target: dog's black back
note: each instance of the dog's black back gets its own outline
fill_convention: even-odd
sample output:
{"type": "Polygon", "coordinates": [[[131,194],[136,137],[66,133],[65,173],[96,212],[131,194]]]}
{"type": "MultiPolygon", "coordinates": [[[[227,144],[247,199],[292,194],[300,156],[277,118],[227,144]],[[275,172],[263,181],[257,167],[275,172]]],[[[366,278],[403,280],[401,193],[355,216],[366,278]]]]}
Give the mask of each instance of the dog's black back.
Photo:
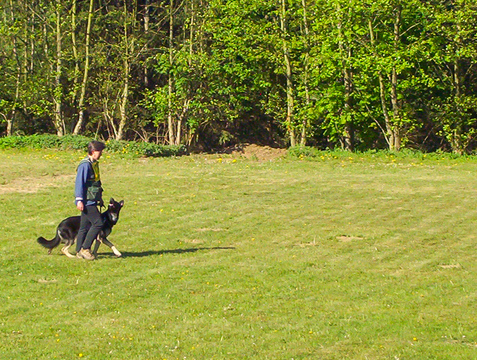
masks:
{"type": "MultiPolygon", "coordinates": [[[[81,216],[73,216],[65,219],[58,225],[55,237],[51,240],[47,240],[41,236],[36,240],[39,244],[51,250],[56,247],[61,243],[64,243],[70,246],[75,242],[79,229],[81,220],[81,216]]],[[[106,211],[101,214],[103,221],[103,227],[99,235],[99,239],[105,239],[111,232],[114,225],[118,222],[120,211],[124,204],[124,201],[116,202],[112,197],[106,211]]]]}

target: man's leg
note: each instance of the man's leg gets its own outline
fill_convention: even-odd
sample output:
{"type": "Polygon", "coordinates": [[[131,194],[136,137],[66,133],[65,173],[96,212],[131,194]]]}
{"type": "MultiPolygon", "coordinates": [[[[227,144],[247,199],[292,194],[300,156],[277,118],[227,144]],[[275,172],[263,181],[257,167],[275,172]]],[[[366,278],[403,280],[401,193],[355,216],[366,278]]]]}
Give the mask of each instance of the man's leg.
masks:
{"type": "Polygon", "coordinates": [[[82,248],[90,250],[93,242],[97,237],[103,226],[103,221],[101,215],[96,206],[88,206],[84,209],[89,222],[92,223],[86,235],[84,242],[82,244],[82,248]]]}
{"type": "Polygon", "coordinates": [[[87,216],[83,210],[81,214],[81,218],[80,227],[77,235],[76,244],[76,252],[78,253],[81,249],[85,240],[87,234],[91,226],[91,224],[87,216]]]}

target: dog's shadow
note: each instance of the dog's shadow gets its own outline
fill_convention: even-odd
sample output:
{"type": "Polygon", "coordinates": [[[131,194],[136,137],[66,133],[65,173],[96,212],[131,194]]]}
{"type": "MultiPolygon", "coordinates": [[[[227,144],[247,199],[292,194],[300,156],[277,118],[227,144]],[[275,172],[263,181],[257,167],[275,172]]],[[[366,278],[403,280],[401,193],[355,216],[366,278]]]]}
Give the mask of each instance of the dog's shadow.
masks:
{"type": "MultiPolygon", "coordinates": [[[[179,249],[167,250],[153,251],[131,252],[122,252],[122,258],[131,257],[144,257],[171,254],[177,254],[192,253],[200,251],[223,250],[232,250],[236,247],[205,247],[203,248],[197,248],[179,249]]],[[[114,254],[108,253],[99,253],[99,255],[104,256],[108,256],[114,257],[114,254]]]]}

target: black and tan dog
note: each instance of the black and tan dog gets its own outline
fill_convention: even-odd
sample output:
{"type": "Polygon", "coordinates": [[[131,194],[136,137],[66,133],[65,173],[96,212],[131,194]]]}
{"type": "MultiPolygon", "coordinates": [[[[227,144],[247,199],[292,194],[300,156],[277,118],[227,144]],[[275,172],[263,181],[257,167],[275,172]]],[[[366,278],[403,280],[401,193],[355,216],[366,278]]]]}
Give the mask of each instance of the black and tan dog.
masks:
{"type": "MultiPolygon", "coordinates": [[[[49,249],[48,254],[51,254],[52,250],[61,243],[66,244],[60,251],[65,255],[71,258],[76,257],[69,252],[69,248],[74,244],[79,230],[81,218],[80,216],[74,216],[65,219],[58,225],[55,238],[48,240],[42,237],[37,238],[38,243],[49,249]]],[[[124,201],[117,202],[111,197],[107,210],[101,214],[104,223],[103,227],[96,240],[93,252],[93,254],[96,258],[98,249],[101,243],[109,246],[117,257],[123,256],[107,238],[110,234],[114,225],[118,222],[120,211],[124,204],[124,201]]]]}

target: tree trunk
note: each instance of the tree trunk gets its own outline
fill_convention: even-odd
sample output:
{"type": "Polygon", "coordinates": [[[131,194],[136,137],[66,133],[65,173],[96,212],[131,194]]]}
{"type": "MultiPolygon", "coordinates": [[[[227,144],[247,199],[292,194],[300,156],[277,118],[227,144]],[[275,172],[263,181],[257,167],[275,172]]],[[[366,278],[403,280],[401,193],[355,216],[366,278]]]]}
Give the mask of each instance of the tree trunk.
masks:
{"type": "MultiPolygon", "coordinates": [[[[348,66],[343,66],[343,73],[345,89],[345,102],[344,106],[346,115],[351,112],[352,93],[353,73],[348,66]]],[[[343,137],[343,144],[345,150],[354,151],[354,131],[353,126],[351,121],[346,121],[344,128],[343,137]]],[[[352,57],[350,48],[348,51],[348,58],[352,57]]]]}
{"type": "MultiPolygon", "coordinates": [[[[391,121],[387,104],[385,87],[384,80],[381,69],[379,67],[377,73],[378,73],[379,91],[381,106],[385,123],[386,131],[383,130],[383,134],[390,150],[391,147],[391,142],[389,137],[391,126],[391,121]]],[[[374,29],[373,28],[371,19],[368,19],[368,27],[372,51],[375,59],[377,59],[378,55],[376,50],[374,29]]],[[[381,130],[383,128],[380,126],[381,130]]]]}
{"type": "Polygon", "coordinates": [[[172,69],[173,65],[173,27],[174,23],[173,12],[173,4],[174,4],[173,0],[170,0],[169,9],[169,65],[170,67],[168,77],[168,136],[169,144],[175,144],[174,128],[173,119],[172,101],[173,89],[172,69]]]}
{"type": "Polygon", "coordinates": [[[113,137],[116,139],[117,137],[118,131],[114,121],[114,118],[113,114],[115,111],[115,109],[110,110],[109,108],[109,104],[110,100],[107,96],[106,97],[102,99],[103,104],[102,105],[103,110],[102,111],[103,117],[107,125],[108,131],[108,136],[109,138],[113,137]]]}
{"type": "Polygon", "coordinates": [[[8,136],[12,136],[13,130],[13,117],[6,119],[7,123],[6,135],[8,136]]]}
{"type": "Polygon", "coordinates": [[[124,86],[119,107],[120,111],[120,121],[116,135],[116,140],[122,140],[124,133],[124,129],[126,125],[127,121],[127,107],[129,92],[129,63],[127,57],[124,61],[124,86]]]}
{"type": "MultiPolygon", "coordinates": [[[[304,70],[303,79],[305,91],[305,99],[306,107],[309,108],[310,106],[310,100],[308,80],[309,76],[309,62],[310,40],[310,36],[308,23],[307,14],[306,0],[302,0],[303,18],[304,33],[305,35],[306,50],[304,62],[304,70]]],[[[305,114],[305,117],[302,121],[302,128],[300,142],[300,146],[305,146],[306,145],[308,126],[309,128],[309,122],[305,114]]]]}
{"type": "MultiPolygon", "coordinates": [[[[338,38],[339,36],[338,45],[342,60],[342,72],[345,90],[344,97],[344,107],[343,112],[347,117],[351,110],[353,72],[351,68],[347,65],[347,60],[351,58],[352,54],[350,49],[346,50],[344,45],[341,12],[341,7],[338,3],[338,12],[339,16],[338,23],[338,38]]],[[[347,120],[344,125],[343,131],[341,135],[341,141],[343,149],[351,151],[354,149],[354,132],[351,121],[347,120]]]]}
{"type": "MultiPolygon", "coordinates": [[[[149,33],[150,15],[150,0],[145,0],[144,9],[144,18],[143,16],[144,24],[144,33],[147,39],[149,33]]],[[[147,63],[145,63],[143,68],[144,76],[144,85],[147,89],[149,86],[150,81],[149,78],[149,74],[148,67],[147,63]]],[[[146,52],[148,47],[146,43],[146,52]]]]}
{"type": "MultiPolygon", "coordinates": [[[[5,115],[7,123],[6,136],[12,136],[13,134],[14,121],[16,113],[17,105],[19,98],[20,85],[21,81],[22,68],[20,59],[18,55],[17,42],[16,35],[13,38],[13,52],[16,60],[17,66],[17,72],[15,88],[15,97],[13,102],[11,111],[10,116],[5,115]]],[[[10,12],[12,24],[14,23],[15,16],[13,9],[14,9],[12,0],[10,0],[10,12]]]]}
{"type": "Polygon", "coordinates": [[[193,59],[194,48],[193,43],[194,45],[194,36],[195,16],[195,9],[194,4],[195,0],[191,0],[191,10],[190,21],[189,42],[189,57],[188,62],[189,68],[191,68],[193,59]]]}
{"type": "MultiPolygon", "coordinates": [[[[455,105],[455,110],[456,114],[462,114],[463,117],[465,112],[462,106],[463,87],[462,68],[461,63],[457,57],[453,60],[453,74],[452,81],[454,89],[454,97],[453,102],[455,105]]],[[[463,154],[465,150],[466,146],[462,136],[463,132],[463,121],[456,119],[453,121],[455,122],[453,131],[451,135],[451,143],[452,151],[457,154],[463,154]]],[[[460,21],[457,24],[457,30],[459,33],[463,30],[460,21]]],[[[458,48],[462,48],[462,44],[460,38],[457,38],[458,48]]]]}
{"type": "Polygon", "coordinates": [[[73,3],[71,11],[71,36],[73,56],[74,63],[73,84],[73,104],[77,106],[78,96],[79,77],[80,75],[79,60],[78,53],[76,35],[77,28],[76,22],[77,0],[73,0],[73,3]]]}
{"type": "MultiPolygon", "coordinates": [[[[38,9],[39,4],[32,5],[31,3],[22,2],[23,6],[23,12],[28,13],[27,18],[27,23],[24,28],[24,39],[26,40],[24,48],[24,56],[22,72],[23,76],[19,74],[18,81],[19,86],[23,80],[23,84],[27,84],[28,80],[29,74],[33,74],[38,65],[35,61],[38,58],[37,53],[37,43],[34,38],[29,34],[33,34],[37,33],[37,24],[35,20],[35,16],[38,9]]],[[[28,113],[27,99],[23,99],[21,104],[24,113],[28,113]]]]}
{"type": "Polygon", "coordinates": [[[290,140],[290,146],[296,146],[296,138],[294,122],[293,116],[294,104],[294,93],[291,62],[290,57],[289,49],[287,41],[288,33],[286,17],[286,0],[281,0],[280,27],[281,27],[282,41],[284,59],[286,82],[287,106],[286,122],[285,123],[289,134],[290,140]]]}
{"type": "Polygon", "coordinates": [[[61,82],[62,70],[62,48],[61,23],[60,19],[61,15],[60,11],[61,7],[61,0],[56,0],[56,61],[55,84],[55,88],[53,97],[55,106],[55,126],[58,136],[63,136],[65,133],[65,125],[63,116],[62,111],[63,91],[61,82]]]}
{"type": "Polygon", "coordinates": [[[128,29],[128,14],[127,9],[126,2],[124,2],[124,58],[123,62],[124,70],[123,68],[124,82],[124,86],[121,98],[120,107],[120,121],[117,132],[116,136],[116,140],[121,140],[124,135],[124,129],[127,122],[127,107],[129,91],[129,52],[128,29]]]}
{"type": "MultiPolygon", "coordinates": [[[[381,106],[385,124],[385,130],[380,126],[379,126],[382,130],[386,141],[388,145],[389,150],[394,151],[396,146],[395,133],[395,127],[391,118],[386,97],[386,90],[384,78],[381,69],[378,68],[377,74],[378,72],[379,91],[381,106]]],[[[378,59],[378,54],[376,50],[376,41],[371,19],[368,19],[368,26],[370,38],[370,42],[375,59],[378,59]]]]}
{"type": "MultiPolygon", "coordinates": [[[[398,80],[396,66],[394,62],[393,65],[391,75],[391,101],[393,112],[393,123],[391,127],[391,146],[390,150],[395,151],[399,151],[401,147],[401,107],[398,100],[397,88],[398,84],[398,80]]],[[[397,53],[399,46],[400,41],[400,37],[401,15],[402,9],[401,5],[398,5],[395,10],[396,12],[394,26],[394,44],[395,50],[397,53]]]]}
{"type": "Polygon", "coordinates": [[[90,0],[88,16],[85,44],[85,64],[81,89],[80,97],[78,105],[79,114],[78,119],[73,134],[77,136],[80,132],[83,125],[84,119],[84,108],[86,93],[86,88],[88,79],[88,75],[90,63],[90,39],[92,23],[93,13],[93,8],[94,0],[90,0]]]}

